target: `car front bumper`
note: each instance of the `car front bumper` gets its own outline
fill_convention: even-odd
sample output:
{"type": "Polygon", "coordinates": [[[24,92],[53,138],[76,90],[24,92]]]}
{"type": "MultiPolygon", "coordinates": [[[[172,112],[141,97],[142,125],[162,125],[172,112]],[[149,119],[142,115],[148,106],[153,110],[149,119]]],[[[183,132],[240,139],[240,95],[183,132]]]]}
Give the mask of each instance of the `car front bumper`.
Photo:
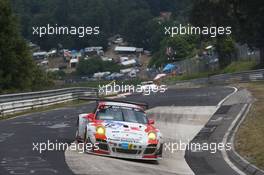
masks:
{"type": "Polygon", "coordinates": [[[163,147],[161,143],[155,144],[146,144],[148,145],[140,144],[116,142],[109,142],[102,140],[96,142],[99,148],[99,150],[95,150],[91,153],[95,154],[108,156],[120,158],[131,159],[151,160],[158,160],[162,158],[162,151],[163,147]]]}

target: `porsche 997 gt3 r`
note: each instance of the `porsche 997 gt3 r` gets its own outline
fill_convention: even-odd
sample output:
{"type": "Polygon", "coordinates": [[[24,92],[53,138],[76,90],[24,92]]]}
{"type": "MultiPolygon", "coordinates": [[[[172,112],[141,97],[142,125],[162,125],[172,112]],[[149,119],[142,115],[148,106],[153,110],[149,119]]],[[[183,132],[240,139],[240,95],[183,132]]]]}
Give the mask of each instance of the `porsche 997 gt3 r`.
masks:
{"type": "Polygon", "coordinates": [[[156,160],[160,159],[162,156],[162,146],[163,148],[162,136],[159,130],[154,125],[154,120],[149,119],[144,111],[144,105],[136,103],[120,101],[106,100],[99,100],[97,106],[93,113],[79,115],[77,123],[78,127],[76,133],[76,139],[85,143],[96,145],[97,149],[95,147],[87,152],[91,153],[115,157],[133,159],[156,160]]]}

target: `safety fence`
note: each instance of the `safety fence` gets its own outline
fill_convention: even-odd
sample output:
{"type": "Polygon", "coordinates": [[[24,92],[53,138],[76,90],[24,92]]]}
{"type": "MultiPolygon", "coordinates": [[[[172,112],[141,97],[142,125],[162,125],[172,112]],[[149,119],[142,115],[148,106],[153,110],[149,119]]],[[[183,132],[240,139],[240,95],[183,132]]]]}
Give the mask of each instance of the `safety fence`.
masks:
{"type": "Polygon", "coordinates": [[[56,104],[63,103],[71,101],[76,100],[81,96],[97,97],[98,95],[98,90],[95,88],[75,87],[77,88],[68,88],[52,90],[42,91],[38,92],[22,93],[16,94],[0,95],[0,115],[3,116],[8,114],[12,114],[26,110],[34,109],[36,108],[43,107],[56,104]]]}

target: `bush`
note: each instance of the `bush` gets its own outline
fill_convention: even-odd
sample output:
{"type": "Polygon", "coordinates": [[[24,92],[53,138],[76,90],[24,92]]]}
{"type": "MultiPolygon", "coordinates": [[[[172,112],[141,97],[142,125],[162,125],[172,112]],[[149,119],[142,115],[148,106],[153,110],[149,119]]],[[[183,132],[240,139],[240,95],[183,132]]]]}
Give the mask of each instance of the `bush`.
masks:
{"type": "Polygon", "coordinates": [[[121,68],[121,66],[111,61],[102,61],[100,57],[94,57],[87,60],[81,59],[77,67],[77,74],[80,75],[87,75],[89,76],[97,72],[107,72],[105,71],[114,72],[119,72],[121,68]]]}
{"type": "Polygon", "coordinates": [[[178,61],[189,58],[193,57],[195,54],[195,48],[197,41],[197,37],[193,36],[176,36],[172,38],[166,38],[162,41],[160,45],[161,45],[160,50],[155,53],[154,54],[149,64],[149,66],[159,67],[165,64],[172,62],[178,61]],[[167,55],[167,51],[166,53],[167,48],[171,48],[171,52],[170,56],[167,55]]]}
{"type": "Polygon", "coordinates": [[[221,71],[221,73],[228,73],[239,72],[244,71],[251,70],[255,68],[257,64],[256,61],[252,60],[248,61],[237,61],[233,62],[221,71]]]}

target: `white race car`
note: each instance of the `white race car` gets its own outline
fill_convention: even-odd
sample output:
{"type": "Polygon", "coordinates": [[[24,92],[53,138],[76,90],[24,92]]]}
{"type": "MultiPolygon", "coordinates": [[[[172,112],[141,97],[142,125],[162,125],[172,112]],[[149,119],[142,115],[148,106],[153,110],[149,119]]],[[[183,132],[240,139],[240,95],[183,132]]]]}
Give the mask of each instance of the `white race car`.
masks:
{"type": "Polygon", "coordinates": [[[162,156],[163,145],[162,136],[159,130],[153,126],[155,120],[148,119],[144,111],[145,104],[140,104],[132,102],[128,102],[108,100],[99,100],[97,106],[93,113],[79,115],[77,123],[78,127],[76,133],[76,137],[77,141],[93,145],[92,149],[87,150],[87,152],[102,155],[123,158],[133,159],[156,160],[160,159],[162,156]]]}

